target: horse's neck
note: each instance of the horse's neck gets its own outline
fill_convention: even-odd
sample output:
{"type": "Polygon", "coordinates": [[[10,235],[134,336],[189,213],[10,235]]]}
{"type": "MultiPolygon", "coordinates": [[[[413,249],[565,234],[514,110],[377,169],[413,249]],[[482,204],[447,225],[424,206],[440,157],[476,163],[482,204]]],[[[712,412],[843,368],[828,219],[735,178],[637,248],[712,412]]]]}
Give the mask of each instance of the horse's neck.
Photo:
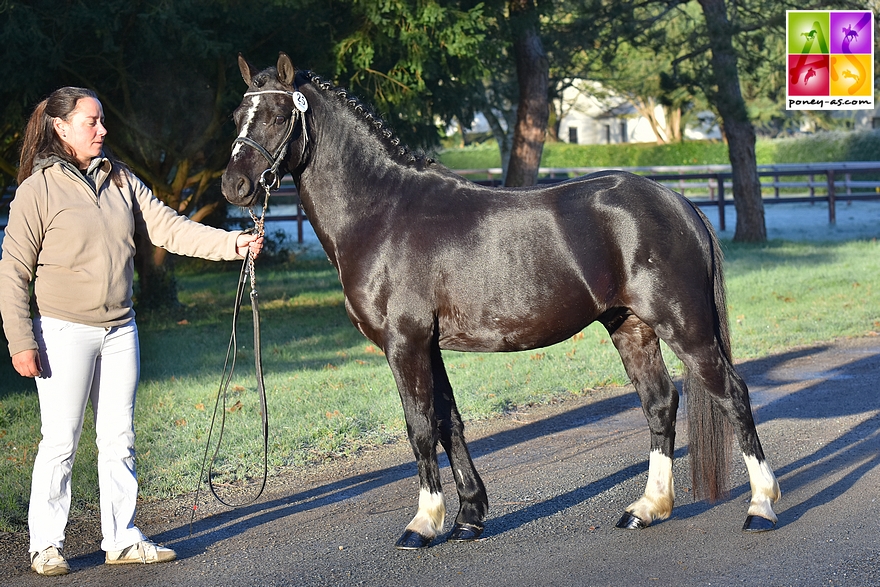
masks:
{"type": "Polygon", "coordinates": [[[312,151],[309,163],[300,175],[299,188],[303,206],[318,237],[331,259],[343,248],[358,245],[352,236],[378,230],[389,209],[408,192],[406,185],[413,174],[412,170],[391,159],[380,138],[346,127],[320,131],[312,143],[312,151]]]}

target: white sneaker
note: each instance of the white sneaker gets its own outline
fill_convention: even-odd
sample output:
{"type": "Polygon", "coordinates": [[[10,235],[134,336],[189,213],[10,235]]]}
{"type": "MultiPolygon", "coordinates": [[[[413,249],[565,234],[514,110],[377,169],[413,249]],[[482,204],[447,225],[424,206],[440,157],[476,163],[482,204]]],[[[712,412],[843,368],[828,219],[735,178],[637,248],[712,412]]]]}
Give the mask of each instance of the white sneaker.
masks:
{"type": "Polygon", "coordinates": [[[175,560],[177,555],[172,549],[158,545],[153,542],[148,540],[144,540],[128,547],[120,551],[106,551],[105,564],[124,564],[141,563],[145,564],[166,562],[175,560]]]}
{"type": "Polygon", "coordinates": [[[70,570],[69,564],[64,557],[61,550],[54,546],[50,546],[42,551],[30,553],[31,561],[31,568],[39,574],[47,576],[55,576],[68,574],[70,570]]]}

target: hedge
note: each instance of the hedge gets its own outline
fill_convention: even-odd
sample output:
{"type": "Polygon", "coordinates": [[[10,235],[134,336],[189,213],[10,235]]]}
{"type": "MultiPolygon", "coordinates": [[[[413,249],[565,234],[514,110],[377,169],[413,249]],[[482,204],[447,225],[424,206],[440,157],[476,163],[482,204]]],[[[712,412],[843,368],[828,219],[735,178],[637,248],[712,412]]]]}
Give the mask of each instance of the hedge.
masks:
{"type": "MultiPolygon", "coordinates": [[[[605,145],[574,145],[566,143],[545,143],[542,161],[543,167],[627,167],[729,164],[726,144],[720,141],[686,141],[681,143],[666,145],[643,143],[628,143],[605,145]]],[[[757,164],[827,162],[880,160],[880,130],[854,132],[830,131],[802,137],[778,139],[758,139],[756,146],[757,164]]],[[[500,167],[500,156],[496,143],[490,141],[483,144],[441,151],[438,155],[439,161],[452,169],[479,169],[500,167]]]]}

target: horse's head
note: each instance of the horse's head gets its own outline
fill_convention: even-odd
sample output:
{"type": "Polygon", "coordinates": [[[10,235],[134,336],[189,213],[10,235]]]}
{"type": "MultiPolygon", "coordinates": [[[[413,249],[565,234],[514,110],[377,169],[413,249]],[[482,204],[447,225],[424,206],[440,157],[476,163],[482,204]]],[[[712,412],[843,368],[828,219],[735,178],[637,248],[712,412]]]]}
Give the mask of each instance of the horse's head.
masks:
{"type": "Polygon", "coordinates": [[[308,103],[303,94],[297,91],[294,84],[296,71],[287,55],[281,52],[276,67],[257,72],[240,54],[238,60],[240,72],[247,86],[242,102],[233,115],[239,133],[234,142],[230,160],[222,178],[222,192],[230,203],[241,206],[252,206],[266,190],[277,186],[282,176],[290,169],[300,164],[305,153],[307,137],[304,121],[308,103]],[[296,142],[302,149],[296,149],[295,162],[291,158],[291,147],[296,142]]]}

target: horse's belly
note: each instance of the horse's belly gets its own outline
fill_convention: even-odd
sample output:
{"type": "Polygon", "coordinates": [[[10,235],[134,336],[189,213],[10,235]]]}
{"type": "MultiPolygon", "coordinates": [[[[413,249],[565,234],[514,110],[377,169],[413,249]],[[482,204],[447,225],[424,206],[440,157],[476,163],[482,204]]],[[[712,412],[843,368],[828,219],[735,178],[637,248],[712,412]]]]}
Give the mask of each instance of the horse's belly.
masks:
{"type": "Polygon", "coordinates": [[[527,318],[510,315],[487,316],[480,320],[460,316],[456,318],[445,319],[441,314],[439,321],[439,342],[441,349],[469,352],[503,352],[527,350],[544,347],[561,342],[576,334],[596,318],[582,312],[566,312],[564,316],[557,312],[531,315],[527,318]]]}

